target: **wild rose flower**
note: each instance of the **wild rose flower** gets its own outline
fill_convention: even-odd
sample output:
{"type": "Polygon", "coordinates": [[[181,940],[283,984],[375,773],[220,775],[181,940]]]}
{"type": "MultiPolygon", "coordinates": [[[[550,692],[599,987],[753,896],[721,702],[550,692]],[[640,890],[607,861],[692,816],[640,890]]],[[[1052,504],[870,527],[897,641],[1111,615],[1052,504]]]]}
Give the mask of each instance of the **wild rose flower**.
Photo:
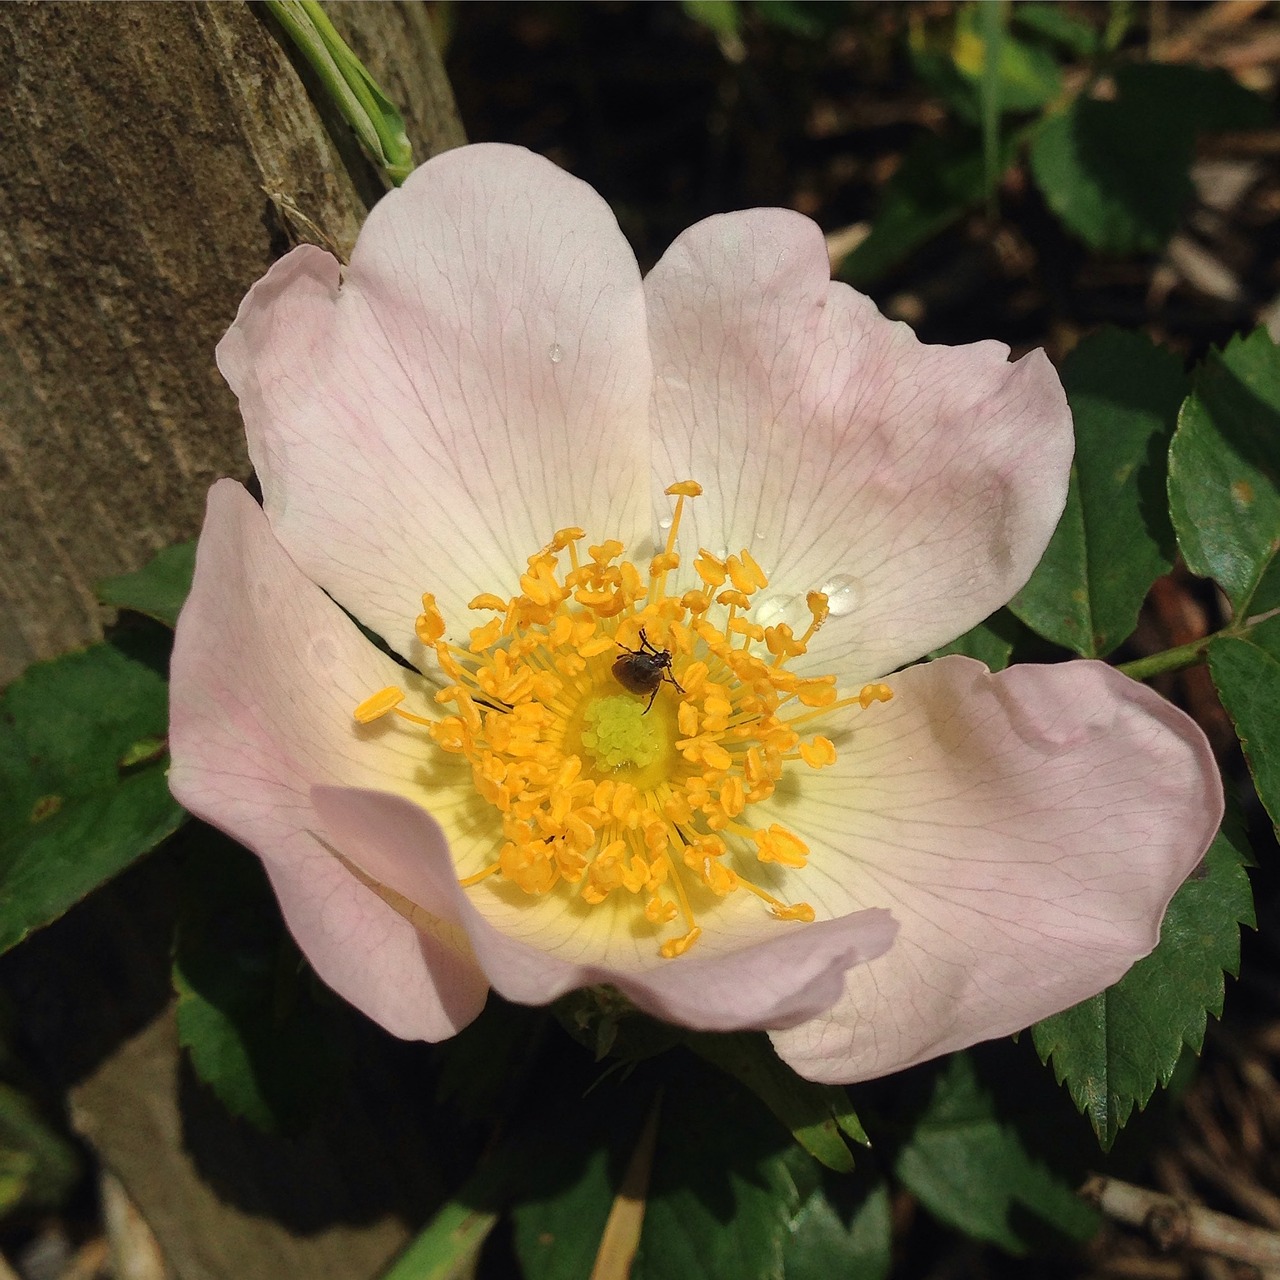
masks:
{"type": "Polygon", "coordinates": [[[1204,852],[1221,815],[1220,783],[1202,733],[1174,707],[1098,662],[1018,667],[997,675],[961,656],[897,670],[980,621],[1026,582],[1064,506],[1073,442],[1066,398],[1043,352],[1009,363],[1002,344],[930,348],[830,276],[821,232],[797,213],[763,209],[711,218],[684,232],[644,281],[607,205],[585,185],[519,148],[478,145],[428,162],[372,211],[348,268],[310,245],[291,251],[252,289],[217,354],[239,399],[265,507],[229,480],[212,488],[191,597],[178,625],[172,672],[172,789],[181,802],[261,855],[293,934],[323,980],[397,1036],[443,1039],[477,1016],[490,986],[513,1000],[542,1004],[579,985],[611,983],[649,1013],[698,1028],[769,1028],[782,1055],[806,1076],[863,1079],[1026,1025],[1104,988],[1154,945],[1167,901],[1204,852]],[[397,663],[364,637],[345,609],[417,669],[397,663]]]}

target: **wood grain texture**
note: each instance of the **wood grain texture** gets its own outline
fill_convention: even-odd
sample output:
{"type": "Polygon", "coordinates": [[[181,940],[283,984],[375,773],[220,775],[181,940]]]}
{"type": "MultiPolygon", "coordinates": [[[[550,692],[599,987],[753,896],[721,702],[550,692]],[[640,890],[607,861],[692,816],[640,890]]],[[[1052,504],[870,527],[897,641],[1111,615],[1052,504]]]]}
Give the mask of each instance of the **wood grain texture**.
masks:
{"type": "MultiPolygon", "coordinates": [[[[0,684],[29,662],[99,638],[102,623],[92,586],[100,578],[139,567],[157,548],[196,533],[210,481],[249,470],[236,405],[214,368],[213,350],[247,288],[289,244],[270,191],[284,193],[346,251],[379,184],[347,135],[335,145],[266,14],[243,5],[126,3],[0,5],[0,684]]],[[[335,5],[333,19],[404,109],[418,160],[465,139],[420,5],[335,5]]]]}

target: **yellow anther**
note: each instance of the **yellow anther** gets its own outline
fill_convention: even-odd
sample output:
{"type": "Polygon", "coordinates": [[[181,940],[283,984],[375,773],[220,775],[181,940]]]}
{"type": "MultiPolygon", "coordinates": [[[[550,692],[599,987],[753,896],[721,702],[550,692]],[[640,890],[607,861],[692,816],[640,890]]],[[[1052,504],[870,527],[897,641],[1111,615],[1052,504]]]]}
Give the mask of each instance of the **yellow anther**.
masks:
{"type": "Polygon", "coordinates": [[[734,587],[748,596],[768,583],[758,565],[751,558],[748,552],[744,549],[740,556],[730,555],[726,562],[726,568],[734,587]]]}
{"type": "Polygon", "coordinates": [[[807,864],[808,846],[792,833],[775,823],[767,830],[755,830],[752,835],[757,847],[757,858],[763,862],[770,862],[793,868],[802,868],[807,864]]]}
{"type": "Polygon", "coordinates": [[[815,628],[822,625],[828,617],[830,612],[828,595],[819,591],[811,591],[806,596],[806,602],[812,616],[815,628]]]}
{"type": "Polygon", "coordinates": [[[356,721],[362,724],[372,723],[395,709],[405,696],[404,691],[397,686],[389,686],[363,700],[354,710],[353,715],[356,721]]]}
{"type": "Polygon", "coordinates": [[[419,640],[426,646],[434,645],[445,633],[445,622],[438,608],[433,594],[424,593],[422,597],[423,612],[416,619],[415,632],[419,640]]]}
{"type": "Polygon", "coordinates": [[[624,544],[616,540],[609,540],[601,544],[588,546],[588,552],[592,559],[599,565],[606,565],[619,556],[624,549],[624,544]]]}
{"type": "Polygon", "coordinates": [[[663,552],[657,554],[651,559],[649,569],[651,575],[656,576],[663,573],[672,571],[679,567],[680,561],[679,554],[663,552]]]}
{"type": "Polygon", "coordinates": [[[726,581],[727,571],[724,562],[713,555],[705,549],[701,549],[694,561],[694,570],[706,585],[713,588],[721,586],[726,581]]]}
{"type": "Polygon", "coordinates": [[[802,704],[812,707],[826,707],[834,703],[836,696],[834,675],[802,680],[796,690],[796,696],[802,704]]]}
{"type": "Polygon", "coordinates": [[[805,644],[796,639],[790,626],[784,623],[780,623],[775,626],[765,628],[764,641],[769,652],[777,658],[783,660],[805,653],[805,644]]]}
{"type": "Polygon", "coordinates": [[[745,791],[742,778],[736,775],[730,775],[721,785],[719,795],[720,803],[727,816],[731,818],[736,817],[743,812],[746,805],[745,791]]]}
{"type": "Polygon", "coordinates": [[[710,858],[706,858],[697,870],[699,878],[706,887],[719,897],[724,897],[738,888],[741,880],[735,872],[710,858]]]}
{"type": "Polygon", "coordinates": [[[652,897],[647,902],[644,909],[645,918],[652,924],[657,925],[667,924],[676,919],[679,910],[673,902],[656,897],[652,897]]]}
{"type": "Polygon", "coordinates": [[[472,653],[481,653],[493,647],[502,637],[503,629],[502,619],[494,618],[482,626],[471,630],[469,636],[469,648],[472,653]]]}
{"type": "Polygon", "coordinates": [[[882,683],[865,685],[857,696],[858,701],[864,710],[869,708],[873,702],[889,702],[893,697],[893,690],[888,686],[882,683]]]}
{"type": "Polygon", "coordinates": [[[716,601],[723,605],[746,609],[750,607],[749,597],[739,590],[727,589],[720,592],[716,597],[716,601]]]}
{"type": "Polygon", "coordinates": [[[744,618],[734,618],[727,624],[727,630],[732,633],[742,635],[753,641],[759,642],[765,638],[765,628],[744,618]]]}
{"type": "Polygon", "coordinates": [[[606,636],[599,636],[584,642],[578,648],[578,653],[581,658],[588,659],[618,649],[617,641],[606,636]]]}
{"type": "Polygon", "coordinates": [[[814,769],[819,769],[836,763],[837,755],[833,743],[825,737],[818,736],[808,743],[801,742],[798,749],[801,757],[805,764],[814,769]]]}
{"type": "Polygon", "coordinates": [[[672,484],[664,491],[667,496],[694,497],[702,496],[703,490],[700,484],[692,479],[672,484]]]}
{"type": "Polygon", "coordinates": [[[711,607],[711,597],[705,592],[694,590],[688,590],[680,598],[680,604],[681,608],[692,614],[703,614],[711,607]]]}
{"type": "Polygon", "coordinates": [[[815,912],[812,906],[807,903],[801,902],[788,906],[779,904],[771,907],[772,915],[781,920],[800,921],[806,923],[812,923],[815,918],[815,912]]]}
{"type": "Polygon", "coordinates": [[[550,544],[550,550],[554,552],[562,551],[572,543],[585,537],[585,532],[582,528],[571,526],[556,531],[550,544]]]}
{"type": "Polygon", "coordinates": [[[873,703],[886,703],[892,699],[893,691],[888,685],[863,685],[857,699],[864,711],[873,703]]]}
{"type": "Polygon", "coordinates": [[[677,726],[682,735],[689,737],[695,736],[698,730],[698,716],[696,708],[691,702],[683,701],[678,704],[677,711],[677,726]]]}
{"type": "Polygon", "coordinates": [[[491,593],[483,593],[473,598],[467,605],[468,610],[489,610],[506,613],[508,602],[491,593]]]}
{"type": "Polygon", "coordinates": [[[701,934],[701,929],[695,926],[685,935],[678,939],[670,940],[662,944],[660,952],[664,958],[673,959],[684,954],[693,944],[701,934]]]}
{"type": "Polygon", "coordinates": [[[752,591],[762,589],[768,585],[768,579],[761,567],[748,550],[743,549],[740,555],[742,567],[750,582],[752,591]]]}

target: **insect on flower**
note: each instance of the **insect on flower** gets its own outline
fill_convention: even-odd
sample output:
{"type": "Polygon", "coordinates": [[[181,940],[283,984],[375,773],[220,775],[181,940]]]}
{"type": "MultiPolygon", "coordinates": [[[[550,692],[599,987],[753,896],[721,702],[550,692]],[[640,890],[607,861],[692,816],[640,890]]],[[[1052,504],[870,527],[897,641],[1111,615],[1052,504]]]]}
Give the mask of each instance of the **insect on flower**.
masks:
{"type": "Polygon", "coordinates": [[[671,673],[672,655],[668,649],[659,649],[648,640],[644,630],[639,631],[640,649],[630,649],[620,645],[624,653],[613,663],[612,672],[618,683],[630,692],[640,695],[650,694],[645,713],[650,710],[661,684],[665,681],[671,684],[683,695],[684,690],[671,673]]]}

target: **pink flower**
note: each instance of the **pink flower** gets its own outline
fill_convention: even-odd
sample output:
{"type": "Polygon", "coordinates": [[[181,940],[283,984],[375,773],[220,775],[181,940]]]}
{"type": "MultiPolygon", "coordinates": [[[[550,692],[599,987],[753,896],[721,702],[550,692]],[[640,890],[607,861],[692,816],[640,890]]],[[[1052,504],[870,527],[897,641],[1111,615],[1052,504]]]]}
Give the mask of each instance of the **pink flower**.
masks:
{"type": "Polygon", "coordinates": [[[516,147],[476,145],[434,158],[373,210],[348,268],[313,246],[294,249],[251,290],[217,357],[241,404],[265,509],[229,480],[215,484],[172,663],[172,790],[182,803],[261,855],[293,934],[323,979],[397,1036],[443,1039],[477,1016],[490,986],[513,1000],[542,1004],[582,984],[612,983],[646,1011],[699,1029],[769,1028],[780,1053],[804,1075],[839,1082],[867,1078],[1018,1028],[1100,991],[1154,946],[1167,901],[1205,851],[1221,816],[1221,786],[1203,734],[1174,707],[1098,662],[1015,668],[997,675],[960,656],[892,672],[977,623],[1026,582],[1064,506],[1073,443],[1067,401],[1043,352],[1010,364],[1002,344],[929,348],[829,275],[821,232],[791,211],[757,210],[710,218],[684,233],[644,281],[607,205],[582,183],[516,147]],[[417,667],[409,671],[365,639],[344,608],[417,667]]]}

